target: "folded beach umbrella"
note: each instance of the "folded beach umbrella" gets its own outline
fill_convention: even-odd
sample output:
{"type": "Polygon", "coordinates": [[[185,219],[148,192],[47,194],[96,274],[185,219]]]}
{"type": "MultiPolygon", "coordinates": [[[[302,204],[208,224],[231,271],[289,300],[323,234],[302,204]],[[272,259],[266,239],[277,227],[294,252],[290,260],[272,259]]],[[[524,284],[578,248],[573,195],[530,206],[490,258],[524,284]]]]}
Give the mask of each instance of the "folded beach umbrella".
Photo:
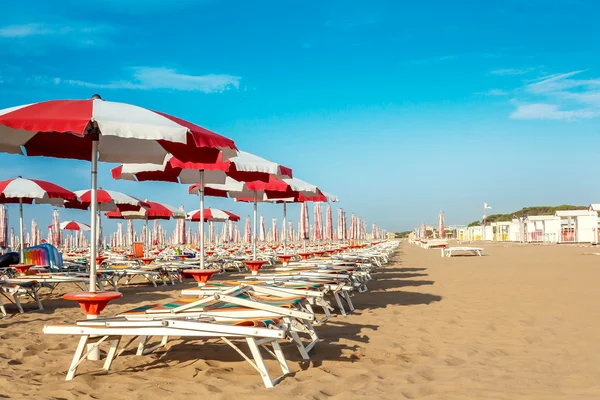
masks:
{"type": "Polygon", "coordinates": [[[0,181],[0,204],[19,203],[20,221],[20,260],[24,263],[24,239],[23,216],[23,204],[49,204],[55,206],[64,206],[66,201],[71,201],[76,203],[78,199],[76,194],[64,188],[52,183],[46,181],[20,178],[16,178],[0,181]]]}
{"type": "MultiPolygon", "coordinates": [[[[13,107],[0,111],[0,152],[84,160],[91,160],[91,224],[92,238],[96,235],[96,217],[97,161],[137,163],[162,163],[169,152],[184,162],[214,162],[220,157],[224,161],[238,153],[233,141],[192,123],[170,115],[119,102],[104,101],[97,94],[88,100],[53,100],[13,107]]],[[[96,286],[96,240],[91,241],[90,287],[93,292],[96,286]]]]}

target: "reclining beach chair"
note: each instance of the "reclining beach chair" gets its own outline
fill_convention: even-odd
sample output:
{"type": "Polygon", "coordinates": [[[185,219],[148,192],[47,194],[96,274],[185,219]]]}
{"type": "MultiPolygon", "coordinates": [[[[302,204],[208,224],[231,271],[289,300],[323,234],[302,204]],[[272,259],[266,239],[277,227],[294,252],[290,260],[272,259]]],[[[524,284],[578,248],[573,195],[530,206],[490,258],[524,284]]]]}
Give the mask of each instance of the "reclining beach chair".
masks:
{"type": "Polygon", "coordinates": [[[111,342],[104,365],[104,370],[109,370],[115,358],[122,354],[137,337],[141,339],[138,350],[145,345],[148,337],[157,336],[164,338],[160,345],[166,345],[169,338],[176,337],[206,339],[217,338],[230,346],[248,362],[260,374],[265,386],[271,389],[282,377],[272,379],[268,372],[260,349],[263,348],[276,359],[284,375],[290,372],[284,355],[277,340],[285,339],[287,329],[286,325],[275,319],[259,319],[223,321],[217,322],[207,317],[195,318],[179,318],[175,317],[155,320],[130,321],[122,317],[78,321],[73,324],[51,325],[44,327],[43,333],[81,336],[72,361],[67,373],[66,380],[73,379],[80,364],[85,360],[88,355],[104,342],[111,342]],[[244,340],[248,345],[250,352],[250,356],[244,353],[232,340],[244,340]],[[133,336],[119,351],[120,341],[125,336],[133,336]],[[271,345],[272,351],[267,348],[271,345]]]}
{"type": "Polygon", "coordinates": [[[201,299],[183,299],[164,304],[155,304],[143,306],[125,312],[118,315],[132,321],[138,320],[159,319],[173,317],[188,318],[209,317],[219,321],[242,320],[258,318],[275,318],[280,320],[288,326],[286,337],[295,344],[304,359],[309,359],[308,353],[319,340],[312,324],[315,318],[313,313],[303,307],[302,298],[298,297],[286,298],[269,298],[265,296],[260,297],[249,293],[250,287],[236,286],[218,293],[214,293],[201,299]],[[308,335],[311,341],[305,346],[298,335],[302,333],[308,335]]]}
{"type": "MultiPolygon", "coordinates": [[[[37,292],[39,288],[39,283],[35,280],[23,280],[5,279],[0,281],[0,297],[3,296],[11,302],[16,305],[20,313],[25,313],[21,303],[19,297],[24,295],[32,298],[37,304],[40,311],[44,309],[37,292]]],[[[1,306],[0,310],[5,317],[6,315],[6,310],[0,299],[1,306]]]]}

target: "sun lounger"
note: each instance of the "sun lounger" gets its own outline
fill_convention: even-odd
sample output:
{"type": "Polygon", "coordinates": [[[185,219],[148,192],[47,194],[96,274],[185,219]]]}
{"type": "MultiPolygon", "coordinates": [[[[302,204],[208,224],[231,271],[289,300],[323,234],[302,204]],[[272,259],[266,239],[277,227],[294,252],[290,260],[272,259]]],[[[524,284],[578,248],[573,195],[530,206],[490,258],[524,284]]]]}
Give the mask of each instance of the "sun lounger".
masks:
{"type": "Polygon", "coordinates": [[[143,306],[118,315],[129,320],[142,320],[168,318],[173,316],[183,318],[210,317],[218,321],[224,321],[260,318],[277,318],[288,325],[287,337],[290,341],[294,342],[303,358],[309,359],[308,352],[312,349],[319,339],[312,325],[315,317],[311,309],[307,309],[302,297],[282,297],[268,296],[248,292],[252,288],[236,286],[217,293],[213,293],[201,299],[182,299],[163,304],[155,304],[143,306]],[[311,342],[305,346],[298,335],[302,333],[307,334],[311,342]]]}
{"type": "Polygon", "coordinates": [[[265,386],[269,388],[273,387],[281,378],[272,379],[266,367],[260,348],[266,349],[277,361],[284,375],[290,372],[284,355],[278,341],[286,337],[287,327],[277,320],[270,319],[237,320],[216,322],[208,318],[186,319],[176,317],[157,320],[131,321],[121,317],[79,321],[74,324],[52,325],[44,327],[44,333],[81,336],[65,380],[72,380],[79,366],[86,358],[89,353],[105,342],[110,342],[110,346],[104,366],[104,370],[108,371],[116,357],[120,355],[136,338],[140,338],[138,353],[143,353],[149,338],[153,336],[162,337],[161,344],[152,348],[152,352],[156,348],[165,346],[169,338],[176,337],[210,339],[217,338],[230,346],[248,362],[260,374],[265,386]],[[250,350],[250,355],[245,354],[232,340],[245,340],[250,350]],[[133,336],[119,351],[120,341],[125,336],[133,336]],[[272,351],[266,347],[271,345],[272,351]]]}
{"type": "MultiPolygon", "coordinates": [[[[28,296],[35,300],[38,306],[38,310],[43,310],[43,306],[40,300],[37,292],[39,288],[39,283],[35,280],[22,280],[6,279],[4,280],[0,280],[0,294],[16,305],[20,313],[24,313],[25,312],[20,301],[20,296],[28,296]]],[[[4,306],[0,298],[0,311],[5,317],[7,314],[4,306]]]]}
{"type": "Polygon", "coordinates": [[[458,253],[462,255],[467,255],[482,256],[483,248],[469,247],[451,247],[453,248],[448,248],[444,249],[444,253],[446,257],[451,257],[455,255],[458,253]]]}

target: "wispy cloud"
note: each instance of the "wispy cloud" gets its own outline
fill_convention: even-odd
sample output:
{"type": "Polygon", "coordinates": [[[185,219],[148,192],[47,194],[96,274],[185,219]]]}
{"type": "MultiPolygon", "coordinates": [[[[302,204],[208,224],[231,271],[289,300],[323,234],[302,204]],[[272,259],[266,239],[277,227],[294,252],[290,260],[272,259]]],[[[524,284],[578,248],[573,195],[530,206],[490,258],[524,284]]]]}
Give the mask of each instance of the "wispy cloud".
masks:
{"type": "Polygon", "coordinates": [[[585,73],[585,69],[567,72],[544,76],[528,82],[518,90],[519,95],[515,102],[517,109],[510,114],[511,119],[538,119],[571,120],[595,118],[600,116],[600,78],[584,79],[578,77],[585,73]]]}
{"type": "Polygon", "coordinates": [[[600,115],[600,110],[587,109],[567,110],[562,110],[557,104],[532,103],[528,104],[517,105],[517,109],[510,114],[510,118],[515,119],[531,119],[554,120],[573,120],[585,118],[593,118],[600,115]]]}
{"type": "Polygon", "coordinates": [[[482,94],[488,96],[504,96],[509,95],[509,92],[505,90],[499,89],[491,89],[487,91],[480,94],[482,94]]]}
{"type": "Polygon", "coordinates": [[[490,71],[490,75],[507,76],[524,75],[534,71],[538,68],[535,67],[528,67],[524,68],[507,68],[497,69],[490,71]]]}
{"type": "Polygon", "coordinates": [[[63,21],[65,22],[52,24],[42,23],[29,23],[0,26],[0,40],[8,45],[13,44],[15,49],[21,52],[26,51],[29,47],[37,45],[39,46],[58,45],[64,46],[83,45],[87,46],[94,45],[101,45],[109,42],[108,38],[116,32],[115,28],[109,25],[95,24],[91,25],[87,23],[76,21],[63,21]]]}
{"type": "Polygon", "coordinates": [[[121,80],[101,83],[69,79],[53,78],[50,82],[57,85],[64,84],[83,87],[105,89],[129,89],[148,90],[161,89],[181,91],[195,91],[207,93],[220,93],[230,89],[239,88],[240,77],[231,75],[218,74],[192,75],[179,73],[173,69],[161,67],[138,67],[133,69],[133,76],[128,80],[121,80]]]}

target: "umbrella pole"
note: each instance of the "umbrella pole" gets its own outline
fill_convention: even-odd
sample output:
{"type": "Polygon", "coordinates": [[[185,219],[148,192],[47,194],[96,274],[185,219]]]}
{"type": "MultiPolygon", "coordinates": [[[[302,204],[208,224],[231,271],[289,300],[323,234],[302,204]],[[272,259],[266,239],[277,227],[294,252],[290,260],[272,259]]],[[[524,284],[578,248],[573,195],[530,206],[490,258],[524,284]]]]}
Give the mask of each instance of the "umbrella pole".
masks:
{"type": "Polygon", "coordinates": [[[145,221],[146,235],[146,251],[149,256],[150,250],[151,236],[150,236],[148,219],[147,216],[145,221]]]}
{"type": "Polygon", "coordinates": [[[90,291],[95,292],[96,290],[96,267],[97,245],[97,212],[97,170],[98,148],[98,140],[92,140],[91,172],[91,212],[91,229],[90,252],[90,280],[89,287],[90,291]]]}
{"type": "Polygon", "coordinates": [[[205,255],[204,226],[204,170],[200,170],[200,194],[199,192],[200,198],[200,222],[199,220],[200,228],[200,269],[205,269],[205,258],[204,253],[205,255]]]}
{"type": "Polygon", "coordinates": [[[254,195],[253,217],[253,260],[257,260],[257,242],[256,244],[257,238],[257,193],[255,190],[254,195]]]}
{"type": "Polygon", "coordinates": [[[286,217],[287,211],[286,206],[286,202],[284,202],[283,205],[283,228],[282,235],[283,239],[284,255],[288,254],[287,253],[287,237],[286,239],[287,234],[286,230],[287,220],[287,215],[286,217]]]}
{"type": "Polygon", "coordinates": [[[25,264],[24,255],[24,233],[23,212],[23,207],[22,198],[19,198],[20,223],[20,262],[21,264],[25,264]]]}

